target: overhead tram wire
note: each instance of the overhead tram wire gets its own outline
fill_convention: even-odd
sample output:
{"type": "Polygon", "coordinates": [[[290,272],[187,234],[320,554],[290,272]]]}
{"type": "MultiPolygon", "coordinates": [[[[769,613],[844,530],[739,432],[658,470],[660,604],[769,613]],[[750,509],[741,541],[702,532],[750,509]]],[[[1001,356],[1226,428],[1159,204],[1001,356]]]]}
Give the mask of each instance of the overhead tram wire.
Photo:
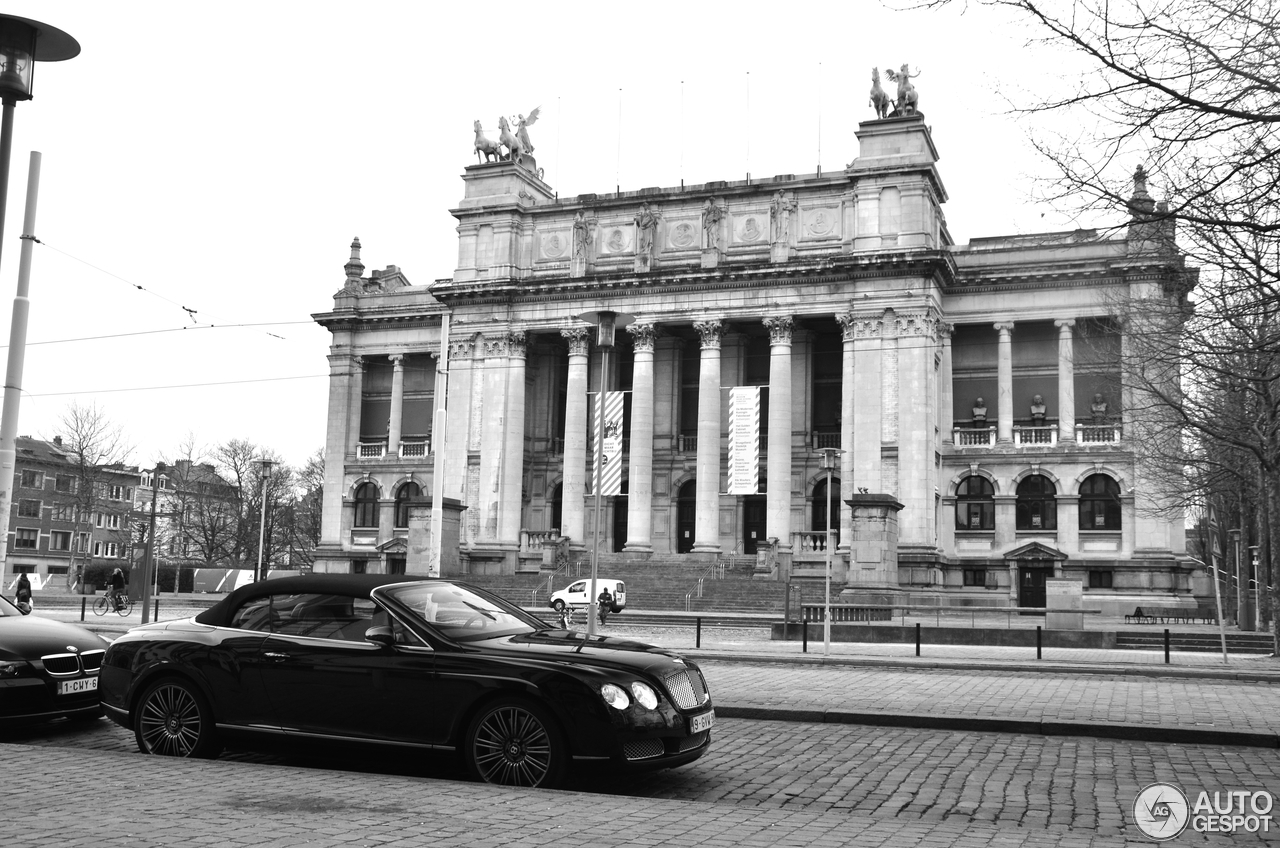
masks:
{"type": "MultiPolygon", "coordinates": [[[[34,242],[108,276],[118,280],[133,288],[171,304],[181,310],[194,324],[198,323],[195,317],[199,310],[186,306],[163,295],[158,292],[143,286],[74,255],[55,247],[40,239],[33,239],[34,242]]],[[[288,341],[283,336],[273,333],[261,331],[266,335],[284,341],[288,341]]]]}
{"type": "Polygon", "coordinates": [[[295,380],[329,378],[330,374],[316,374],[312,375],[300,375],[285,377],[261,378],[255,379],[161,386],[135,387],[58,392],[24,393],[27,397],[37,398],[73,395],[86,395],[180,389],[254,384],[258,383],[277,382],[295,380]]]}
{"type": "MultiPolygon", "coordinates": [[[[196,330],[209,329],[231,329],[262,326],[277,326],[284,325],[313,324],[313,321],[279,321],[277,322],[261,322],[249,324],[203,324],[192,326],[155,330],[143,330],[126,333],[31,342],[27,342],[27,346],[59,344],[113,339],[196,330]]],[[[1,350],[8,345],[0,345],[1,350]]]]}

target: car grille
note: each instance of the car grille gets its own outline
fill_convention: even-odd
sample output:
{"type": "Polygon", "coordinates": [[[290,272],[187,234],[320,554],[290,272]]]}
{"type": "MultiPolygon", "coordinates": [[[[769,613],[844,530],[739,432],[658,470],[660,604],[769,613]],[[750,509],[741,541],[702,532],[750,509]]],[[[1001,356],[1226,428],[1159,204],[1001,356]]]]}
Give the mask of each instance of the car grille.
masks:
{"type": "Polygon", "coordinates": [[[690,709],[703,705],[708,701],[709,697],[705,682],[700,672],[693,670],[683,670],[667,676],[664,681],[667,689],[677,707],[681,709],[690,709]]]}
{"type": "Polygon", "coordinates": [[[73,676],[81,673],[82,669],[87,672],[97,672],[101,667],[105,649],[96,649],[82,654],[66,653],[44,655],[41,659],[45,669],[51,676],[73,676]]]}
{"type": "Polygon", "coordinates": [[[679,749],[681,753],[700,747],[708,742],[709,731],[702,731],[698,733],[680,740],[679,749]]]}
{"type": "Polygon", "coordinates": [[[664,752],[664,746],[662,740],[653,738],[624,743],[624,755],[627,760],[642,760],[661,756],[664,752]]]}

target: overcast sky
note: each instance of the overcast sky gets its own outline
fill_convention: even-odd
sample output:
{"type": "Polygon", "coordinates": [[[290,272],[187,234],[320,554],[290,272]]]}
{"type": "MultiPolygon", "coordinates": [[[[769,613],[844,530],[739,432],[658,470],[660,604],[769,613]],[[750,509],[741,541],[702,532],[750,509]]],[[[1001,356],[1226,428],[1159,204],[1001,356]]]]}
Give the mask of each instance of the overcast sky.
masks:
{"type": "Polygon", "coordinates": [[[463,197],[462,168],[474,162],[472,125],[477,118],[495,139],[498,116],[542,110],[529,132],[547,182],[563,196],[779,174],[813,172],[841,169],[857,155],[856,124],[874,116],[867,103],[871,66],[919,68],[918,99],[939,150],[950,232],[960,244],[974,237],[1073,228],[1077,223],[1034,199],[1032,176],[1044,170],[996,90],[998,80],[1030,89],[1072,84],[1067,60],[1025,47],[1029,32],[1002,13],[972,6],[935,12],[891,11],[873,2],[542,4],[407,2],[12,2],[4,10],[60,27],[83,45],[76,60],[37,65],[33,100],[17,105],[0,285],[5,338],[16,284],[30,150],[43,153],[26,359],[19,433],[51,439],[69,403],[96,404],[127,431],[138,464],[173,458],[188,435],[204,447],[243,437],[298,465],[324,442],[329,337],[309,316],[332,309],[353,235],[361,238],[366,271],[395,263],[415,286],[452,275],[456,259],[455,221],[448,211],[463,197]]]}

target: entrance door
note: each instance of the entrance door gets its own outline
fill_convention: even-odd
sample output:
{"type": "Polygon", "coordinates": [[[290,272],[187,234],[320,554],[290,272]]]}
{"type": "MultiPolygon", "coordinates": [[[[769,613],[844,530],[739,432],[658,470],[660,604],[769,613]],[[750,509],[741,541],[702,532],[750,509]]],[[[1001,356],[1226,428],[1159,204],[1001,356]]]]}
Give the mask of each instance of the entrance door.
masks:
{"type": "Polygon", "coordinates": [[[1018,606],[1023,607],[1029,607],[1046,608],[1046,578],[1052,576],[1053,572],[1051,568],[1024,566],[1019,566],[1019,585],[1018,606]]]}
{"type": "Polygon", "coordinates": [[[759,495],[744,496],[743,505],[743,553],[747,555],[755,555],[757,551],[757,545],[765,539],[766,523],[766,511],[767,497],[759,495]]]}
{"type": "Polygon", "coordinates": [[[628,495],[621,495],[613,498],[613,543],[612,547],[614,552],[621,552],[626,544],[628,529],[628,495]]]}
{"type": "Polygon", "coordinates": [[[681,486],[677,500],[677,553],[687,553],[692,551],[695,540],[696,514],[696,483],[693,479],[681,486]]]}

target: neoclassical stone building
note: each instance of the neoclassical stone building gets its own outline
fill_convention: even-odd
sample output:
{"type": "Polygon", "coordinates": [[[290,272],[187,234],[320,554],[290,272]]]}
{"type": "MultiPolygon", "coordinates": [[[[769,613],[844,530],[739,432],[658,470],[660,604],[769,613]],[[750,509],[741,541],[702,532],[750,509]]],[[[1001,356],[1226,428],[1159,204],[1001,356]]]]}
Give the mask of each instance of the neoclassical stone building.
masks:
{"type": "Polygon", "coordinates": [[[314,317],[332,332],[323,535],[317,570],[396,571],[421,569],[407,544],[410,499],[429,493],[438,467],[445,497],[461,503],[461,569],[477,572],[536,570],[556,538],[581,551],[593,543],[591,402],[602,378],[592,328],[576,316],[598,309],[634,316],[609,359],[608,390],[624,392],[622,493],[603,498],[601,559],[699,563],[726,553],[758,557],[761,577],[820,577],[825,571],[826,503],[835,502],[835,584],[853,589],[977,602],[1043,605],[1045,576],[1080,578],[1088,605],[1110,607],[1189,598],[1202,579],[1185,553],[1182,518],[1166,510],[1132,450],[1131,403],[1119,368],[1126,335],[1108,307],[1116,295],[1184,297],[1188,272],[1166,246],[1168,233],[1144,218],[1155,208],[1138,173],[1129,227],[1115,234],[1081,231],[951,242],[943,212],[947,198],[929,128],[918,114],[861,123],[857,158],[841,172],[559,198],[527,160],[469,165],[457,209],[458,261],[452,277],[412,286],[396,266],[365,276],[356,241],[332,310],[314,317]],[[745,439],[734,439],[737,489],[729,494],[730,388],[758,387],[745,439]],[[819,450],[841,449],[829,493],[819,450]],[[741,463],[758,463],[758,477],[742,491],[741,463]]]}

